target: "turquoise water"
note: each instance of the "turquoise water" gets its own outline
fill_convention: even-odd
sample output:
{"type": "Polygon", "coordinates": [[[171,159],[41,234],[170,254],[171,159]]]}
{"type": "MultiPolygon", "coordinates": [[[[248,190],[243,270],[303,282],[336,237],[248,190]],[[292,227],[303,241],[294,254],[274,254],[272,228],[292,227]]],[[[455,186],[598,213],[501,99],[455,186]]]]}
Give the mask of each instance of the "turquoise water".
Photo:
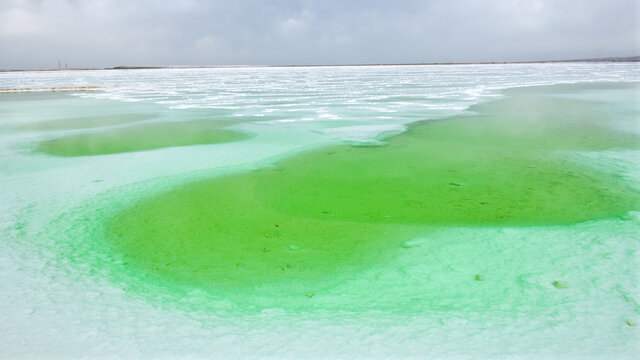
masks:
{"type": "Polygon", "coordinates": [[[351,357],[538,358],[632,358],[638,347],[638,307],[639,154],[637,65],[621,64],[484,66],[175,70],[9,74],[0,78],[0,87],[101,86],[97,92],[0,94],[1,188],[3,193],[1,266],[4,319],[1,353],[10,356],[33,356],[50,350],[50,343],[67,344],[56,349],[59,356],[203,356],[214,353],[230,357],[351,357]],[[515,86],[554,85],[505,90],[515,86]],[[200,137],[204,128],[212,137],[200,137]]]}

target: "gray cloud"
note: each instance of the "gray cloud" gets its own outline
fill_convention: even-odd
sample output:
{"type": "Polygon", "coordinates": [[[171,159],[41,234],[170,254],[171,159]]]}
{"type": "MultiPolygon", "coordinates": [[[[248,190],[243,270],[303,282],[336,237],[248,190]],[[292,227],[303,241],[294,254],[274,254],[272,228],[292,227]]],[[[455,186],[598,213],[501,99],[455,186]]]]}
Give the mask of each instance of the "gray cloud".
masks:
{"type": "Polygon", "coordinates": [[[59,59],[70,66],[161,65],[392,63],[401,62],[530,60],[637,55],[640,51],[640,15],[636,0],[431,0],[405,0],[387,1],[379,0],[325,1],[197,0],[154,1],[101,0],[93,1],[71,0],[3,0],[0,4],[0,68],[53,67],[59,59]]]}

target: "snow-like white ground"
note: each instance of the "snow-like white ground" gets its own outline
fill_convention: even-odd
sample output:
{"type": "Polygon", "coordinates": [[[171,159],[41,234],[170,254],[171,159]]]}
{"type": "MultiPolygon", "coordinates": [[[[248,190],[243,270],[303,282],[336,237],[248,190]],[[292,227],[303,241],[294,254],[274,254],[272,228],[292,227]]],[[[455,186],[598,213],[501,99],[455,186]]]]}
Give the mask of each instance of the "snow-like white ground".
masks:
{"type": "MultiPolygon", "coordinates": [[[[640,323],[639,275],[640,213],[632,212],[623,218],[559,227],[504,229],[450,229],[420,240],[400,257],[332,290],[332,305],[303,313],[276,307],[245,315],[223,311],[228,304],[220,303],[214,311],[162,306],[126,292],[126,284],[112,283],[89,265],[68,260],[55,246],[65,237],[83,243],[74,209],[94,203],[97,210],[115,192],[130,192],[132,199],[193,179],[256,168],[302,150],[339,142],[364,143],[380,141],[383,136],[402,131],[413,121],[435,119],[462,113],[469,105],[499,97],[501,88],[576,82],[640,82],[639,64],[575,64],[197,69],[0,73],[0,89],[69,86],[100,86],[102,91],[72,93],[47,104],[25,100],[34,94],[0,94],[0,358],[462,358],[534,359],[549,358],[634,358],[640,351],[639,327],[627,323],[640,323]],[[61,158],[31,152],[34,143],[63,134],[93,130],[25,131],[19,127],[37,121],[132,111],[166,114],[179,121],[180,111],[210,111],[213,119],[243,119],[235,128],[255,134],[251,139],[232,143],[183,147],[89,157],[61,158]],[[411,284],[424,272],[423,263],[429,262],[432,279],[453,284],[449,291],[425,295],[433,305],[428,308],[411,306],[411,284]],[[492,283],[496,297],[488,298],[480,288],[458,287],[464,277],[478,268],[497,275],[514,274],[515,284],[492,283]],[[378,310],[381,290],[393,295],[404,308],[398,312],[378,310]],[[565,293],[550,291],[542,298],[537,291],[560,276],[572,285],[565,293]],[[460,258],[460,248],[469,240],[476,244],[475,258],[460,258]],[[450,303],[452,299],[469,298],[466,304],[450,303]]],[[[617,173],[638,187],[640,153],[633,151],[612,151],[592,154],[575,154],[578,160],[617,173]]],[[[606,101],[614,107],[618,97],[613,93],[581,94],[584,99],[606,101]]],[[[638,97],[633,95],[624,101],[637,104],[626,115],[639,118],[638,97]]]]}

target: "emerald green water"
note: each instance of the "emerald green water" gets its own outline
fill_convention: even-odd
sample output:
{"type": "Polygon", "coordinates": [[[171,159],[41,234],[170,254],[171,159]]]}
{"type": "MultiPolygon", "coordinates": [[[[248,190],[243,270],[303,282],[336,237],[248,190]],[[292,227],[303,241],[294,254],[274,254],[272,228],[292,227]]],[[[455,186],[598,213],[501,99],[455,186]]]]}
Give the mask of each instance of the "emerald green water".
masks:
{"type": "Polygon", "coordinates": [[[475,115],[414,124],[409,131],[389,139],[386,146],[374,147],[337,146],[315,150],[278,162],[275,166],[250,172],[190,183],[145,199],[122,211],[107,222],[107,237],[111,248],[151,281],[217,291],[261,289],[265,284],[272,284],[280,295],[295,294],[312,296],[310,289],[339,275],[362,271],[394,255],[397,249],[411,247],[413,239],[444,227],[508,227],[560,225],[619,216],[640,207],[640,195],[617,177],[574,162],[570,157],[574,152],[640,148],[640,136],[616,130],[605,113],[597,111],[598,103],[547,96],[547,88],[509,90],[507,98],[474,107],[475,115]]]}
{"type": "MultiPolygon", "coordinates": [[[[639,73],[635,63],[462,66],[340,67],[227,69],[169,69],[126,71],[5,73],[0,76],[3,88],[95,84],[103,87],[100,92],[0,94],[0,275],[1,335],[0,358],[57,357],[178,357],[335,358],[500,358],[636,358],[640,317],[639,269],[640,230],[639,177],[639,73]],[[189,125],[206,121],[227,123],[215,129],[246,131],[255,135],[249,139],[212,145],[170,147],[102,156],[62,156],[34,151],[43,142],[83,134],[105,134],[157,124],[189,125]],[[499,94],[496,88],[573,81],[582,83],[500,91],[508,97],[461,110],[499,94]]],[[[155,135],[145,134],[113,139],[127,145],[155,135]]]]}

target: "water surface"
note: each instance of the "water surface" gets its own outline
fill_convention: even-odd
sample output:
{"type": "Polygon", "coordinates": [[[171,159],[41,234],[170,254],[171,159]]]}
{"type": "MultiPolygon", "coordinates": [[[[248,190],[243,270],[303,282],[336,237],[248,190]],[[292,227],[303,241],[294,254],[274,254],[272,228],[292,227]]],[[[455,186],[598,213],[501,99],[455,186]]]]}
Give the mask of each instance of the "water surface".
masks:
{"type": "Polygon", "coordinates": [[[324,354],[332,358],[376,357],[463,358],[472,353],[481,358],[633,358],[637,353],[639,316],[638,257],[640,166],[637,64],[525,64],[509,65],[207,69],[0,73],[0,88],[96,87],[90,92],[0,94],[0,307],[0,354],[5,358],[39,357],[43,354],[65,358],[94,357],[207,357],[216,352],[247,358],[324,354]]]}

